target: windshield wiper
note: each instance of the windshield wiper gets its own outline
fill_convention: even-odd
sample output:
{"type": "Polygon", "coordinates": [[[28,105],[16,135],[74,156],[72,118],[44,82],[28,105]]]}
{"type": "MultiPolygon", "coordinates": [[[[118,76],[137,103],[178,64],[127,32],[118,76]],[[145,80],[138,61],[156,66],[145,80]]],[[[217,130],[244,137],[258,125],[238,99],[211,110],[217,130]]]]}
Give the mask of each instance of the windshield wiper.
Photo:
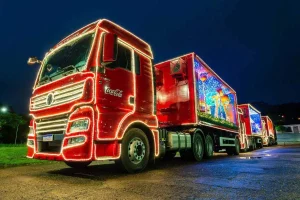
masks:
{"type": "Polygon", "coordinates": [[[69,65],[69,66],[63,68],[63,72],[66,72],[62,75],[66,75],[70,73],[71,71],[76,70],[78,73],[79,71],[80,70],[73,65],[69,65]],[[71,70],[67,70],[71,68],[72,68],[71,70]]]}
{"type": "Polygon", "coordinates": [[[50,81],[52,81],[51,77],[50,77],[47,75],[44,76],[44,77],[40,79],[39,84],[40,85],[41,85],[50,81]]]}

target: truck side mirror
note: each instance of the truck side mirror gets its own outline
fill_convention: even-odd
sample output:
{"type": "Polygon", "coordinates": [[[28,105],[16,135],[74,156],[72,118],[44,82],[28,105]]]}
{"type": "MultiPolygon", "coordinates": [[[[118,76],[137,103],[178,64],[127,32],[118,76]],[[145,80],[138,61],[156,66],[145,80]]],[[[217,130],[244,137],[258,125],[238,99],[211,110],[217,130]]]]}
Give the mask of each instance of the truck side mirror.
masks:
{"type": "Polygon", "coordinates": [[[103,63],[110,62],[116,61],[118,51],[117,46],[117,35],[112,33],[106,33],[104,37],[103,52],[103,63]]]}
{"type": "Polygon", "coordinates": [[[39,64],[43,62],[39,60],[38,61],[37,57],[29,57],[28,61],[27,62],[28,65],[33,65],[37,63],[39,63],[39,64]]]}

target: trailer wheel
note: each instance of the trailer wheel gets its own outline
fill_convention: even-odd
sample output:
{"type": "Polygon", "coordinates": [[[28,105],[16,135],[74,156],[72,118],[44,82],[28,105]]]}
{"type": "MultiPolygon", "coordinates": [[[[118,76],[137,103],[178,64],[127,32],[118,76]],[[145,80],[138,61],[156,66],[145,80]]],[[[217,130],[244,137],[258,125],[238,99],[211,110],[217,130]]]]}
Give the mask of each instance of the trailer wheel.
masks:
{"type": "Polygon", "coordinates": [[[193,136],[192,150],[182,151],[180,151],[180,155],[182,159],[186,160],[201,161],[203,157],[204,153],[204,143],[201,135],[197,133],[196,132],[193,136]]]}
{"type": "Polygon", "coordinates": [[[235,155],[239,155],[240,151],[240,143],[238,138],[235,138],[235,147],[233,148],[233,152],[231,152],[235,155]]]}
{"type": "Polygon", "coordinates": [[[233,156],[233,152],[232,148],[226,148],[226,151],[227,155],[231,156],[232,154],[233,156]]]}
{"type": "Polygon", "coordinates": [[[148,164],[150,151],[149,142],[145,133],[140,129],[136,128],[131,128],[125,135],[122,141],[121,154],[120,160],[117,161],[117,165],[118,164],[125,170],[130,173],[140,172],[141,171],[146,168],[147,164],[148,164]]]}
{"type": "Polygon", "coordinates": [[[237,138],[235,138],[235,145],[234,147],[230,147],[226,148],[226,153],[229,155],[239,155],[240,151],[240,146],[239,139],[237,138]]]}
{"type": "Polygon", "coordinates": [[[254,140],[253,146],[253,150],[256,150],[257,148],[256,140],[254,140]]]}
{"type": "Polygon", "coordinates": [[[205,149],[204,156],[205,158],[209,158],[213,157],[213,151],[214,153],[213,146],[213,140],[211,136],[209,135],[207,135],[206,138],[205,145],[205,149]]]}
{"type": "Polygon", "coordinates": [[[69,166],[70,167],[77,169],[82,169],[87,167],[91,162],[92,161],[80,162],[75,162],[65,161],[65,164],[69,166]]]}
{"type": "Polygon", "coordinates": [[[241,151],[243,152],[247,152],[249,150],[248,146],[248,142],[246,138],[245,143],[245,148],[241,151]]]}

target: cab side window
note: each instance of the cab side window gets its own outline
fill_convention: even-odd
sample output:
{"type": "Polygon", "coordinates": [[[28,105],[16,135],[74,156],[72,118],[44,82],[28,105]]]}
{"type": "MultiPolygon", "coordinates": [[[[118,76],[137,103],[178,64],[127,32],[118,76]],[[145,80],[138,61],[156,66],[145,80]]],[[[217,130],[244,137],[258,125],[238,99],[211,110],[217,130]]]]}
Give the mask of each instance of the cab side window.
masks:
{"type": "Polygon", "coordinates": [[[115,69],[116,68],[121,67],[119,68],[123,68],[129,71],[131,71],[132,55],[131,49],[130,49],[123,45],[119,43],[118,44],[118,48],[117,59],[116,61],[111,63],[107,65],[106,66],[106,67],[115,69]]]}

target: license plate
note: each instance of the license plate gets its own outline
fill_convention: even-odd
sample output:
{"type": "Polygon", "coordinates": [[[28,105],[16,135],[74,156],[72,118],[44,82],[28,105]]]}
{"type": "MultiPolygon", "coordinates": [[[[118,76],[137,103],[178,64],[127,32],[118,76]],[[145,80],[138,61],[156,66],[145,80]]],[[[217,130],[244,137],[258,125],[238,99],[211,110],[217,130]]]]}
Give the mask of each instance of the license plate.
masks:
{"type": "Polygon", "coordinates": [[[53,135],[51,134],[47,134],[49,135],[44,135],[43,137],[43,141],[53,141],[53,135]]]}

